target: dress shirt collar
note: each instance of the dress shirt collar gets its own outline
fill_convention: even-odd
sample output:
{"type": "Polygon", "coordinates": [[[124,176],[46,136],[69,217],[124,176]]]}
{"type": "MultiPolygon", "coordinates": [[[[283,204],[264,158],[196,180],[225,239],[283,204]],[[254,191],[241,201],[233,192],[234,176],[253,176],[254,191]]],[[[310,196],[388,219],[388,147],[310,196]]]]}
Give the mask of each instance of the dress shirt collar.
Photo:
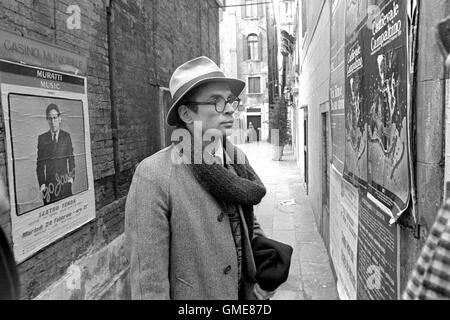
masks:
{"type": "Polygon", "coordinates": [[[50,132],[52,137],[52,141],[53,141],[53,137],[55,137],[57,143],[59,139],[59,137],[60,129],[58,129],[55,133],[51,131],[50,132]]]}

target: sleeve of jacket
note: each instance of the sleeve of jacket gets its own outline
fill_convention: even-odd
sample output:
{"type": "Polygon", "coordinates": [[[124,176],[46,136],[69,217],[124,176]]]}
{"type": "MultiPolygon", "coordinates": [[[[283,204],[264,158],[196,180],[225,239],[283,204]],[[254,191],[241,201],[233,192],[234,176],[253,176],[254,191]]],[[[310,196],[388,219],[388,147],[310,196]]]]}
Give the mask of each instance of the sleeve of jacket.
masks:
{"type": "Polygon", "coordinates": [[[126,204],[125,215],[125,229],[126,245],[130,266],[130,273],[131,295],[133,300],[163,300],[170,299],[169,267],[170,225],[169,193],[168,188],[169,183],[167,172],[161,172],[152,161],[144,161],[137,169],[132,182],[126,204]]]}
{"type": "Polygon", "coordinates": [[[408,282],[402,296],[403,300],[446,300],[450,299],[450,201],[446,201],[448,202],[440,209],[437,217],[413,270],[410,275],[408,282]]]}
{"type": "Polygon", "coordinates": [[[43,136],[39,136],[38,139],[37,163],[36,168],[36,172],[38,180],[39,186],[40,187],[45,181],[44,166],[45,168],[44,149],[43,141],[43,136]]]}
{"type": "Polygon", "coordinates": [[[68,139],[67,146],[67,154],[68,158],[69,172],[70,174],[74,174],[75,166],[75,161],[73,149],[73,145],[72,143],[70,134],[67,134],[67,141],[68,139]]]}

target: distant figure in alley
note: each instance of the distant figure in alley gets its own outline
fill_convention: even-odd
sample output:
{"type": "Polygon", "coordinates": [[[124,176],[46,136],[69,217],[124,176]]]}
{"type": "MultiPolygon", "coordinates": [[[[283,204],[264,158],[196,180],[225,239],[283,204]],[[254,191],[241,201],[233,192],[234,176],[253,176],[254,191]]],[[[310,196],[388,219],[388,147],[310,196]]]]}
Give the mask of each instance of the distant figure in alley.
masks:
{"type": "Polygon", "coordinates": [[[249,125],[249,127],[247,131],[247,142],[251,143],[256,142],[258,141],[257,132],[254,127],[252,122],[250,122],[249,125]]]}

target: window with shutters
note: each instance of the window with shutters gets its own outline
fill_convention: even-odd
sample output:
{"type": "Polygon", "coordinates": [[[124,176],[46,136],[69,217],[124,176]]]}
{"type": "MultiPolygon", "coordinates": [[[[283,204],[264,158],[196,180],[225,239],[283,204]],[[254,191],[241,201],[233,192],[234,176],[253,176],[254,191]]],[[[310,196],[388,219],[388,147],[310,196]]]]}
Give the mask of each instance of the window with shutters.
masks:
{"type": "Polygon", "coordinates": [[[245,0],[245,17],[249,17],[247,18],[253,17],[257,17],[258,15],[258,4],[257,6],[258,0],[245,0]]]}
{"type": "Polygon", "coordinates": [[[261,92],[261,77],[249,77],[248,80],[248,93],[251,94],[260,94],[261,92]]]}
{"type": "Polygon", "coordinates": [[[246,57],[250,60],[259,60],[259,40],[257,35],[255,34],[250,34],[247,38],[247,49],[248,57],[246,57]]]}

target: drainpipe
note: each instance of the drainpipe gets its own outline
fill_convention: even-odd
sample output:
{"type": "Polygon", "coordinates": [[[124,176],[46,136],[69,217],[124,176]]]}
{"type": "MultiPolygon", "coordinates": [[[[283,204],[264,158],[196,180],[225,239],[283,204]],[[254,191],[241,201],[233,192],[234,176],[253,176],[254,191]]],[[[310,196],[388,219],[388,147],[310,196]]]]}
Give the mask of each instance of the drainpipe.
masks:
{"type": "Polygon", "coordinates": [[[111,120],[112,138],[113,144],[114,166],[115,172],[114,185],[114,189],[115,199],[119,199],[119,194],[120,162],[119,153],[118,118],[117,104],[116,104],[114,95],[115,81],[114,70],[115,70],[113,58],[114,54],[114,46],[111,40],[112,38],[112,10],[113,0],[107,0],[107,40],[108,52],[109,74],[109,81],[111,108],[111,120]]]}
{"type": "MultiPolygon", "coordinates": [[[[445,121],[444,134],[445,143],[444,152],[444,163],[446,163],[447,156],[448,152],[447,151],[450,146],[450,136],[447,130],[447,124],[450,119],[450,96],[449,87],[450,83],[448,75],[450,70],[450,16],[441,21],[437,26],[438,42],[439,44],[445,59],[444,77],[445,81],[444,90],[444,117],[445,121]]],[[[450,168],[445,165],[444,186],[444,202],[450,198],[450,168]]]]}

